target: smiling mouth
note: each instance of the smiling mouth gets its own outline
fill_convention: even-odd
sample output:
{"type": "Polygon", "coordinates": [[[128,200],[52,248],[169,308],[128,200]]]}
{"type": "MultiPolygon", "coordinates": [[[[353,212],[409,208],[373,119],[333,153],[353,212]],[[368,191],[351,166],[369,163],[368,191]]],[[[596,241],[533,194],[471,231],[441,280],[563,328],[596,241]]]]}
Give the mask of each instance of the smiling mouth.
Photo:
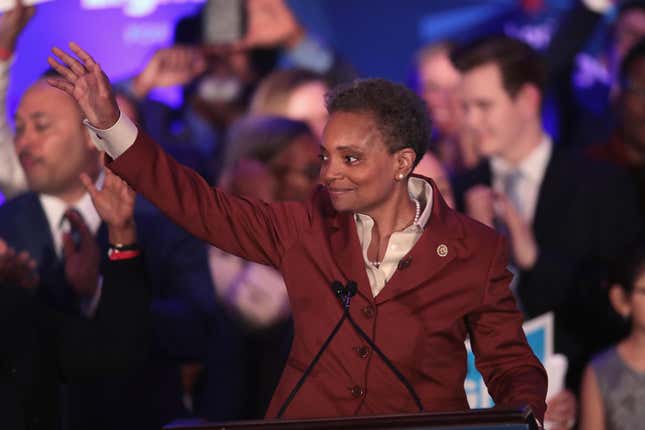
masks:
{"type": "Polygon", "coordinates": [[[355,189],[348,189],[332,188],[328,188],[329,193],[332,194],[337,195],[353,191],[355,189]]]}

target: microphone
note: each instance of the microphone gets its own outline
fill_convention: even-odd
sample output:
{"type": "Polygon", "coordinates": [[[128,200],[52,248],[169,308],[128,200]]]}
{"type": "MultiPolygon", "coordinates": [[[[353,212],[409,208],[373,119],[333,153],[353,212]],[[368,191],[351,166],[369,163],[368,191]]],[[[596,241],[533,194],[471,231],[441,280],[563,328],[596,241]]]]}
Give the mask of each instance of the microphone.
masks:
{"type": "Polygon", "coordinates": [[[349,280],[346,287],[346,293],[351,297],[355,296],[357,292],[357,285],[355,281],[349,280]]]}
{"type": "Polygon", "coordinates": [[[348,318],[352,318],[349,314],[349,310],[351,298],[356,295],[357,290],[357,286],[355,282],[350,280],[347,284],[347,286],[343,287],[343,291],[341,296],[340,296],[348,318]]]}
{"type": "Polygon", "coordinates": [[[342,299],[345,289],[345,288],[341,282],[337,280],[334,280],[331,285],[332,291],[341,299],[342,299]]]}

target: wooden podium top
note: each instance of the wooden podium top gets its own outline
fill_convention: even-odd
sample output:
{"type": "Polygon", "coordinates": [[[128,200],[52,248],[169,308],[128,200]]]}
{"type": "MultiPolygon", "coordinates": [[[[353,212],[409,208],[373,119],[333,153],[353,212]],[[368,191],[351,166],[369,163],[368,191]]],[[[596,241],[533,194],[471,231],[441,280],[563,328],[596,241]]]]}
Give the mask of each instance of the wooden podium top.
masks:
{"type": "Polygon", "coordinates": [[[455,430],[459,429],[480,430],[537,430],[536,421],[530,407],[518,410],[484,409],[459,412],[408,414],[356,417],[295,420],[280,420],[274,419],[251,421],[242,421],[180,425],[170,425],[163,428],[166,430],[284,430],[360,429],[413,429],[417,430],[430,429],[455,430]]]}

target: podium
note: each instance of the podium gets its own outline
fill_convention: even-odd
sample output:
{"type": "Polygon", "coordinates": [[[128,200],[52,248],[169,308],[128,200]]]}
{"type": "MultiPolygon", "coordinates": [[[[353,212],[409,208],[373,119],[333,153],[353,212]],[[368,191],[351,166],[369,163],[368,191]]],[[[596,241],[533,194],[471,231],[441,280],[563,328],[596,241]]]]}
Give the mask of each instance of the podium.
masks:
{"type": "Polygon", "coordinates": [[[396,429],[435,430],[537,430],[538,426],[530,407],[518,410],[496,409],[483,409],[459,412],[410,414],[318,419],[294,420],[275,420],[241,421],[184,425],[172,425],[164,427],[164,430],[320,430],[335,429],[392,430],[396,429]]]}

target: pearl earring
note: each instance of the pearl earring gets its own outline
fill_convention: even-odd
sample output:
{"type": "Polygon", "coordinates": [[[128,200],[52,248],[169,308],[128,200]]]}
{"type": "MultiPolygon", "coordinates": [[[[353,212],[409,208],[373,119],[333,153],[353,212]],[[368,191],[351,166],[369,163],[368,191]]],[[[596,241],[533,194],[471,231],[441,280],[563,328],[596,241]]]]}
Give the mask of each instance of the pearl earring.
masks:
{"type": "Polygon", "coordinates": [[[401,173],[400,172],[397,176],[398,181],[399,180],[402,180],[404,177],[405,176],[401,173]]]}

